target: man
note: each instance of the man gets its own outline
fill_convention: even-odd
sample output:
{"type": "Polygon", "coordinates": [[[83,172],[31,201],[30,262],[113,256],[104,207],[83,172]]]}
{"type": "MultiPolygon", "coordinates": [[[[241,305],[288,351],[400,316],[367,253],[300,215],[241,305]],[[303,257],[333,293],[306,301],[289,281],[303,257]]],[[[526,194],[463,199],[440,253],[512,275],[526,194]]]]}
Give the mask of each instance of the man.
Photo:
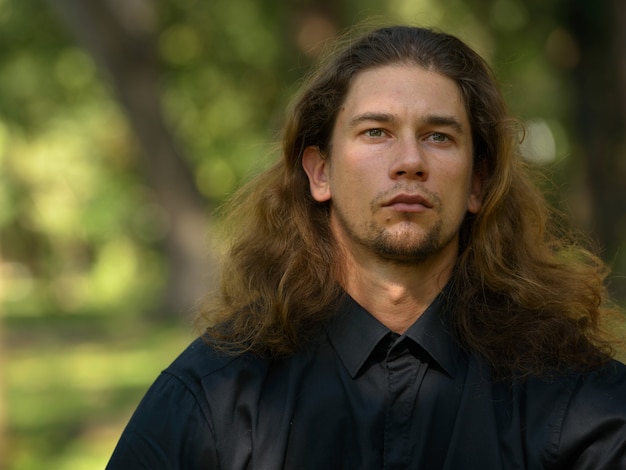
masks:
{"type": "Polygon", "coordinates": [[[603,267],[590,253],[554,235],[548,208],[517,155],[518,129],[514,126],[489,68],[477,54],[455,37],[421,28],[392,27],[373,31],[339,49],[311,77],[295,101],[285,128],[282,160],[243,189],[224,210],[233,223],[232,247],[224,265],[221,292],[200,316],[214,323],[156,380],[129,423],[107,468],[264,469],[626,469],[626,367],[610,358],[611,349],[600,328],[610,311],[604,306],[603,267]]]}

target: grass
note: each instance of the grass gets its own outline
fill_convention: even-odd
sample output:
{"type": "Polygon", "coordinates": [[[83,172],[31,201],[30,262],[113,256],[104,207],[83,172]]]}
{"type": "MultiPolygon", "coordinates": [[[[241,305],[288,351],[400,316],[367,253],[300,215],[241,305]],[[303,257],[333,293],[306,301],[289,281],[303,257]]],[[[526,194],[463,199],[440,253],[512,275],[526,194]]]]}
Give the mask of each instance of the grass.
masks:
{"type": "Polygon", "coordinates": [[[155,324],[135,319],[117,321],[115,326],[107,319],[62,318],[58,319],[33,319],[15,324],[9,321],[6,330],[4,378],[6,385],[8,432],[8,444],[4,462],[6,470],[76,470],[104,468],[125,425],[140,399],[157,376],[186,346],[193,339],[192,328],[184,323],[155,324]]]}

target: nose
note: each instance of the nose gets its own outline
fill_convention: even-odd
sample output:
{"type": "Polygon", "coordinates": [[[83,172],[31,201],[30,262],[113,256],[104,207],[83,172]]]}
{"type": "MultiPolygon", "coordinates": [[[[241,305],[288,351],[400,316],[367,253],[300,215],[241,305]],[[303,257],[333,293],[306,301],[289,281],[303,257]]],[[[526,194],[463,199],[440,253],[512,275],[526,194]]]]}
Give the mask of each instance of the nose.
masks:
{"type": "Polygon", "coordinates": [[[390,176],[394,179],[413,179],[424,180],[428,177],[427,164],[425,159],[424,150],[420,148],[419,144],[415,138],[411,137],[398,142],[395,149],[395,154],[390,169],[390,176]]]}

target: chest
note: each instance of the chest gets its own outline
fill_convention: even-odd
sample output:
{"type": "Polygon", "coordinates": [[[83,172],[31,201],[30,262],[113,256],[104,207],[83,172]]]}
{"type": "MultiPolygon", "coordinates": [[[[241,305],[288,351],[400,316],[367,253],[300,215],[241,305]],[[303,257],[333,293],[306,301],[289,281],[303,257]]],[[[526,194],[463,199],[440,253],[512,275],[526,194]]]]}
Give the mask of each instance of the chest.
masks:
{"type": "Polygon", "coordinates": [[[330,349],[310,358],[274,363],[263,375],[238,377],[242,383],[231,388],[230,397],[219,396],[210,406],[215,417],[216,436],[223,436],[226,444],[221,453],[227,468],[296,469],[396,469],[418,468],[439,469],[523,469],[542,454],[541,445],[529,451],[529,432],[534,443],[549,439],[540,435],[547,426],[529,429],[523,397],[506,387],[494,387],[486,380],[481,366],[471,362],[452,378],[418,354],[400,354],[372,361],[353,377],[330,349]]]}

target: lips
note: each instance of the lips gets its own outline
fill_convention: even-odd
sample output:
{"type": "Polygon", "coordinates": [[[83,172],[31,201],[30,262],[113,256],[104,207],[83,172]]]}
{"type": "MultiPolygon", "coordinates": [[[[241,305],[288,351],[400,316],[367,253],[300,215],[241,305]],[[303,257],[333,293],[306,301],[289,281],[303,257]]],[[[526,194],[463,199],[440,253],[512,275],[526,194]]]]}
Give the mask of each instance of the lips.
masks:
{"type": "Polygon", "coordinates": [[[402,212],[421,212],[427,209],[433,209],[433,204],[421,195],[413,194],[399,194],[391,199],[386,203],[383,206],[402,212]]]}

